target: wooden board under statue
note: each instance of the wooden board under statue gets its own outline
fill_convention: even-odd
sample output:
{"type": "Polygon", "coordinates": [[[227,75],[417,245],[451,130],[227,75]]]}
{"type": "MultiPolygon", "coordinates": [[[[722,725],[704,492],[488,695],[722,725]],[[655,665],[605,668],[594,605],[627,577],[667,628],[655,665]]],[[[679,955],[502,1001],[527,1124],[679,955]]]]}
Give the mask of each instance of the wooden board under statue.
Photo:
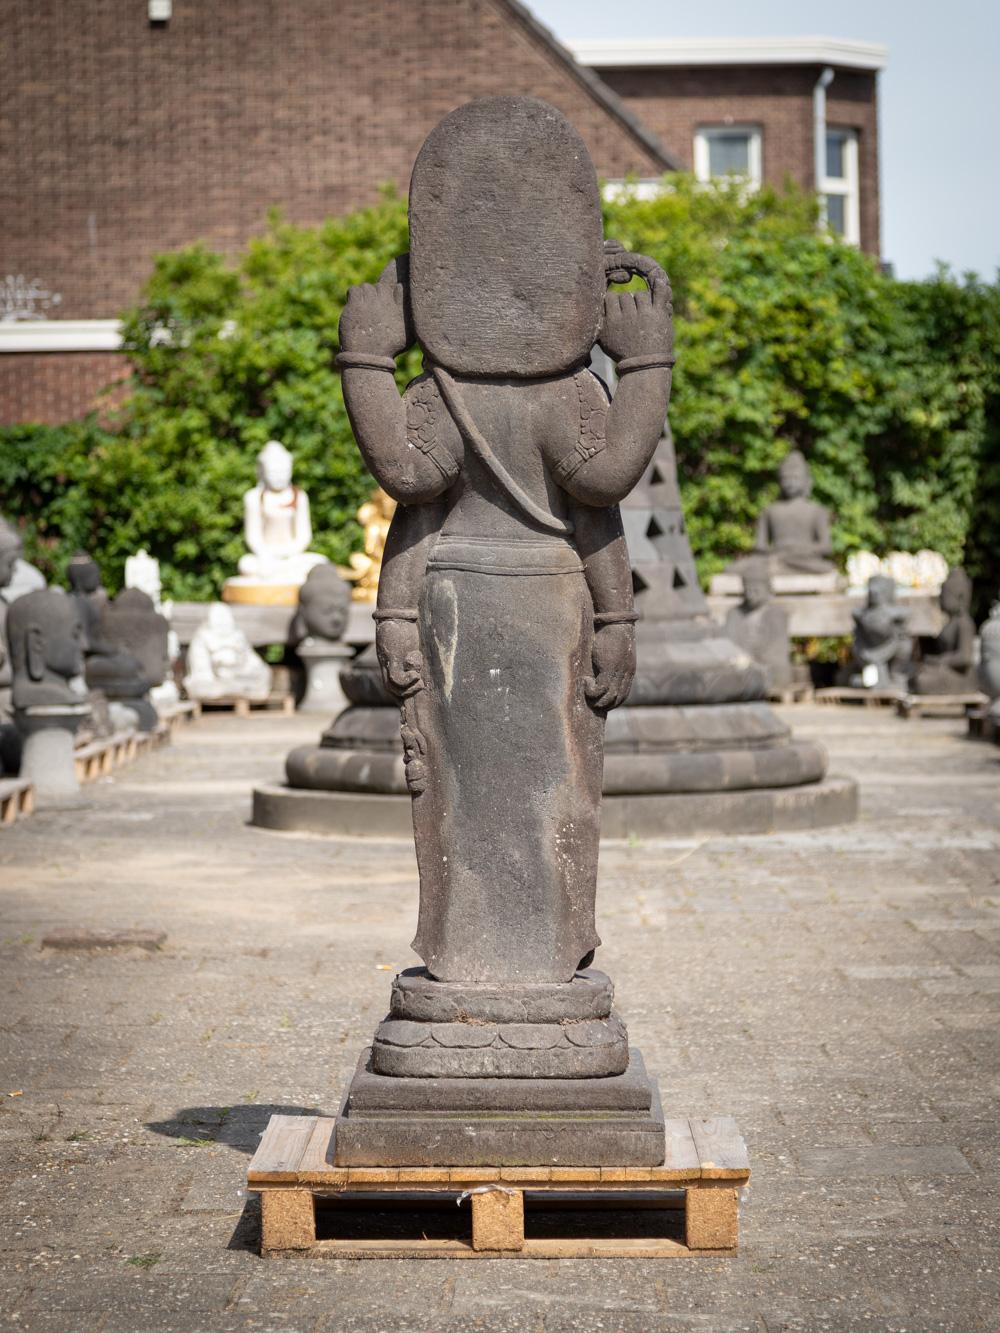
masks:
{"type": "Polygon", "coordinates": [[[606,282],[599,192],[592,161],[578,132],[553,108],[532,98],[485,99],[464,108],[461,117],[449,116],[432,131],[417,157],[410,184],[410,299],[416,336],[430,358],[457,373],[530,378],[559,373],[588,360],[600,326],[606,282]]]}

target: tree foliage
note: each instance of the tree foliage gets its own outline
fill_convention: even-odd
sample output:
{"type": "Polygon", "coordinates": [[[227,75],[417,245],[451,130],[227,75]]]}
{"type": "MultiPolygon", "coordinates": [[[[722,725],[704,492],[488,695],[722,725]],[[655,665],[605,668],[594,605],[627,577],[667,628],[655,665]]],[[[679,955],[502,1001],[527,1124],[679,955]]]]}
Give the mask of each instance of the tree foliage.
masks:
{"type": "MultiPolygon", "coordinates": [[[[776,468],[789,447],[801,448],[813,466],[816,497],[834,509],[837,550],[933,548],[995,585],[1000,493],[1000,288],[968,276],[960,281],[944,271],[925,283],[897,283],[865,255],[817,231],[814,200],[794,191],[748,193],[737,184],[706,188],[679,176],[655,200],[620,196],[606,205],[606,233],[658,259],[672,276],[677,318],[677,366],[671,412],[691,541],[704,576],[750,546],[757,512],[777,493],[776,468]]],[[[242,553],[240,494],[253,483],[255,454],[269,438],[280,438],[295,454],[296,478],[313,500],[315,548],[342,562],[361,539],[353,514],[372,486],[352,440],[334,362],[340,313],[351,284],[375,280],[388,259],[407,248],[405,201],[387,194],[377,206],[307,229],[274,218],[234,266],[200,245],[157,258],[140,305],[125,315],[125,344],[134,371],[126,401],[107,416],[55,427],[19,426],[0,433],[0,511],[27,520],[28,553],[55,577],[78,546],[93,552],[114,588],[127,555],[143,544],[160,559],[166,591],[176,597],[214,597],[242,553]]],[[[400,385],[420,369],[413,351],[400,363],[400,385]]]]}

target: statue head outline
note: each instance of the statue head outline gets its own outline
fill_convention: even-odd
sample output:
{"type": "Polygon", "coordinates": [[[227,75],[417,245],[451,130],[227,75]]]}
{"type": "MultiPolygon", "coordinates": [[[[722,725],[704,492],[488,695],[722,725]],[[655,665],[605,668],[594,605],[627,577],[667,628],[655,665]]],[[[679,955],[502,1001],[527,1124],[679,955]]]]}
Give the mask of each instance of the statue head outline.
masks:
{"type": "Polygon", "coordinates": [[[956,566],[950,569],[941,587],[939,598],[941,608],[947,615],[952,616],[969,613],[972,593],[972,582],[962,566],[956,566]]]}
{"type": "Polygon", "coordinates": [[[43,588],[27,594],[12,603],[7,616],[6,628],[14,677],[15,696],[18,692],[19,677],[36,686],[55,676],[66,683],[82,674],[84,668],[83,655],[84,630],[79,613],[71,597],[60,588],[43,588]]]}
{"type": "Polygon", "coordinates": [[[751,610],[758,610],[772,600],[773,593],[769,566],[765,559],[749,562],[742,575],[743,595],[744,605],[751,610]]]}
{"type": "Polygon", "coordinates": [[[812,476],[807,460],[800,450],[791,450],[782,461],[777,471],[783,499],[810,498],[812,491],[812,476]]]}
{"type": "Polygon", "coordinates": [[[20,535],[7,521],[0,516],[0,589],[6,588],[13,578],[17,562],[21,557],[23,545],[20,535]]]}
{"type": "Polygon", "coordinates": [[[67,578],[72,592],[79,595],[89,595],[98,591],[102,586],[100,569],[94,560],[84,552],[80,551],[73,555],[67,565],[67,578]]]}
{"type": "Polygon", "coordinates": [[[350,587],[331,564],[321,564],[313,567],[299,591],[299,603],[302,625],[306,634],[322,639],[337,640],[343,635],[347,625],[351,595],[350,587]]]}
{"type": "Polygon", "coordinates": [[[287,489],[292,484],[293,462],[291,453],[280,441],[272,439],[266,443],[257,456],[257,474],[258,482],[264,489],[279,492],[287,489]]]}
{"type": "Polygon", "coordinates": [[[867,599],[868,606],[874,608],[887,606],[895,603],[897,587],[895,580],[885,575],[874,575],[868,582],[867,599]]]}

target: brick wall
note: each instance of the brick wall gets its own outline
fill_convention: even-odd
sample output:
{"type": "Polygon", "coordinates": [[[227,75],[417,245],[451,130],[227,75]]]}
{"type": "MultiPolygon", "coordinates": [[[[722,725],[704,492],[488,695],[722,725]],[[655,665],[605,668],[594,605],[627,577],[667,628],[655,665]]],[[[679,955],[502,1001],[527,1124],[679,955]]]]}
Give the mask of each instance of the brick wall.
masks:
{"type": "MultiPolygon", "coordinates": [[[[781,187],[787,175],[807,189],[814,190],[813,89],[821,70],[820,66],[724,68],[700,67],[685,68],[597,69],[597,73],[618,95],[643,124],[662,140],[686,169],[693,170],[693,138],[699,125],[718,124],[728,120],[759,125],[762,130],[762,169],[765,182],[781,187]]],[[[832,127],[855,129],[858,134],[861,244],[865,250],[878,255],[880,244],[876,75],[868,72],[838,71],[827,95],[827,122],[832,127]]]]}
{"type": "Polygon", "coordinates": [[[0,0],[4,55],[0,75],[0,122],[3,126],[0,189],[4,234],[3,271],[21,273],[62,296],[61,318],[107,318],[135,299],[155,253],[199,239],[230,253],[263,228],[267,209],[278,205],[289,219],[304,225],[375,200],[380,183],[392,181],[405,191],[414,157],[429,130],[445,113],[474,96],[530,92],[557,105],[585,136],[601,175],[657,172],[656,158],[504,0],[176,0],[166,27],[150,28],[145,0],[30,0],[0,0]]]}
{"type": "Polygon", "coordinates": [[[129,367],[124,356],[116,353],[88,352],[84,353],[20,353],[0,355],[0,425],[18,422],[34,422],[57,424],[85,414],[107,402],[102,396],[105,389],[127,375],[129,367]]]}

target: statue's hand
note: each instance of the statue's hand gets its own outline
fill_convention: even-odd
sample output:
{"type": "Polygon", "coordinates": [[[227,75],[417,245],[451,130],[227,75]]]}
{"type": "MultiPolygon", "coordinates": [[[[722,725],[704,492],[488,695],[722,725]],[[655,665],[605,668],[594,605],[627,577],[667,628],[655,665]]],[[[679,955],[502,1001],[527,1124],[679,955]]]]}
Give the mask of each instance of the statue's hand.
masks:
{"type": "Polygon", "coordinates": [[[607,292],[604,304],[604,317],[598,340],[603,350],[616,362],[630,356],[661,355],[666,359],[672,356],[673,336],[671,293],[670,284],[662,274],[662,280],[654,282],[652,289],[634,292],[607,292]]]}
{"type": "Polygon", "coordinates": [[[592,647],[593,676],[587,678],[584,683],[586,698],[594,710],[610,710],[624,703],[630,691],[636,667],[636,656],[634,624],[626,622],[605,624],[596,630],[592,647]]]}
{"type": "Polygon", "coordinates": [[[348,352],[364,352],[395,357],[412,345],[414,335],[409,310],[408,281],[408,256],[404,255],[390,261],[376,284],[364,283],[350,289],[339,327],[341,350],[348,352]]]}
{"type": "Polygon", "coordinates": [[[376,651],[386,689],[397,698],[404,699],[418,692],[423,688],[422,671],[423,667],[418,628],[415,622],[399,620],[385,620],[378,623],[376,631],[376,651]]]}

